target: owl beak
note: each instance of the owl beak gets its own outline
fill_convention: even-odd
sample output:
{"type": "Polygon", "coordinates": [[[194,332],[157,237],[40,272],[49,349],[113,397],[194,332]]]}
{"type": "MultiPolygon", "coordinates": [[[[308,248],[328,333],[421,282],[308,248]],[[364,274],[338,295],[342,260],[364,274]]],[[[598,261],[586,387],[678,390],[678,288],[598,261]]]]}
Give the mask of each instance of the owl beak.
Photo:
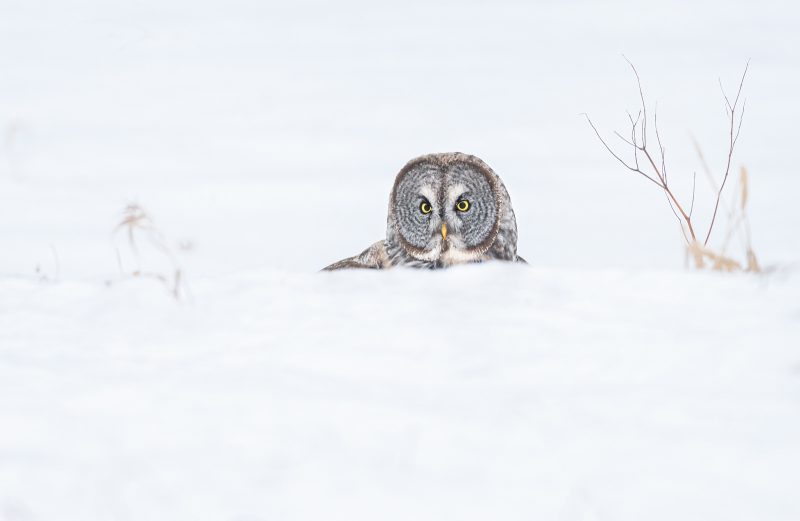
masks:
{"type": "Polygon", "coordinates": [[[441,229],[441,233],[443,240],[446,240],[447,236],[447,228],[446,224],[443,223],[441,229]]]}

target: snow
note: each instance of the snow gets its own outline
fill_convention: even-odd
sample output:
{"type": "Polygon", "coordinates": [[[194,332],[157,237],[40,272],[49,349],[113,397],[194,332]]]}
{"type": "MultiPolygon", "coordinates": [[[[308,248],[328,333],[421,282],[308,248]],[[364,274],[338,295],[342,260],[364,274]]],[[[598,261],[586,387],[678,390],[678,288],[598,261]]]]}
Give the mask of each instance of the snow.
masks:
{"type": "Polygon", "coordinates": [[[750,278],[666,272],[578,271],[481,265],[438,273],[401,271],[313,276],[263,270],[197,282],[193,304],[178,307],[150,286],[132,283],[115,288],[69,282],[45,287],[30,281],[7,281],[2,302],[3,462],[0,478],[5,500],[22,501],[38,519],[285,519],[325,517],[335,519],[482,518],[649,519],[793,519],[798,515],[800,365],[795,341],[800,333],[797,278],[767,282],[750,278]]]}
{"type": "MultiPolygon", "coordinates": [[[[800,518],[800,287],[795,122],[799,120],[800,9],[792,2],[765,1],[737,7],[720,1],[652,4],[638,2],[366,3],[171,2],[5,1],[0,8],[0,398],[0,520],[266,520],[319,519],[792,520],[800,518]],[[466,266],[438,272],[409,271],[318,273],[318,269],[383,238],[387,197],[396,171],[412,156],[447,149],[475,153],[495,168],[509,189],[520,226],[520,252],[531,264],[466,266]],[[686,271],[679,233],[661,193],[608,158],[579,114],[586,111],[606,134],[625,127],[625,110],[636,108],[636,87],[620,52],[637,64],[649,100],[656,102],[676,189],[686,198],[696,165],[691,136],[699,140],[716,173],[725,161],[725,116],[716,77],[731,92],[748,58],[747,111],[735,164],[748,166],[751,182],[749,209],[756,252],[771,272],[759,276],[686,271]],[[136,231],[137,251],[116,228],[131,201],[146,209],[156,231],[136,231]],[[157,278],[124,276],[119,269],[171,276],[181,270],[180,300],[157,278]]],[[[710,191],[698,181],[698,220],[711,217],[710,191]]]]}

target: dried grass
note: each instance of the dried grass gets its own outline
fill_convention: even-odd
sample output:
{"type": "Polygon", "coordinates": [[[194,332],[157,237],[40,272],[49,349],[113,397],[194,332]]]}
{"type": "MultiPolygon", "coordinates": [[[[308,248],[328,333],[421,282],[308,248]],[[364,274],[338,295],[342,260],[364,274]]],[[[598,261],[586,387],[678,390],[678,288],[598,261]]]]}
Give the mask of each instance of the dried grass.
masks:
{"type": "MultiPolygon", "coordinates": [[[[138,203],[130,203],[124,208],[121,219],[114,229],[113,234],[116,237],[122,234],[125,238],[125,245],[130,252],[137,267],[130,269],[125,268],[120,247],[116,247],[116,254],[121,280],[132,279],[146,279],[158,281],[175,299],[180,299],[188,295],[188,287],[186,283],[183,269],[179,265],[176,255],[163,235],[155,225],[149,214],[138,203]],[[144,263],[142,251],[145,244],[156,250],[161,257],[162,265],[165,261],[168,267],[158,270],[142,268],[144,263]]],[[[115,281],[106,281],[110,286],[115,281]]],[[[178,248],[183,249],[184,242],[178,248]]]]}

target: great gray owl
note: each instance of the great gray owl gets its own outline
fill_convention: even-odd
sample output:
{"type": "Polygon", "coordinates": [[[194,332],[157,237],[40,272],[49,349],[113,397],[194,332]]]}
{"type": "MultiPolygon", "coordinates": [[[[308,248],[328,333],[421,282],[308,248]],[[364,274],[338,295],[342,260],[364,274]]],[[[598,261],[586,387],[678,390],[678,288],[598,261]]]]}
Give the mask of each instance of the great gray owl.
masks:
{"type": "Polygon", "coordinates": [[[411,160],[398,173],[390,196],[386,239],[375,243],[360,254],[332,264],[323,270],[358,268],[382,269],[397,266],[434,269],[457,264],[479,262],[493,259],[516,262],[525,262],[517,253],[517,227],[509,195],[503,183],[488,165],[477,157],[461,153],[441,153],[421,156],[411,160]]]}

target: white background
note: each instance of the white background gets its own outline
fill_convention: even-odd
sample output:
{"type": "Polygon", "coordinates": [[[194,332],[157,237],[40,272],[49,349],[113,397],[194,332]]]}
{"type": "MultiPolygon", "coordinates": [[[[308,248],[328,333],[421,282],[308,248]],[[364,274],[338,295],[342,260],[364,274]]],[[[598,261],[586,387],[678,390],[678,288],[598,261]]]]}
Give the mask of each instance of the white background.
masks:
{"type": "Polygon", "coordinates": [[[314,3],[1,0],[0,19],[0,520],[537,519],[541,520],[800,519],[800,317],[797,125],[800,118],[800,12],[794,2],[497,2],[314,3]],[[396,172],[416,154],[457,150],[481,156],[503,179],[512,197],[520,231],[519,250],[531,266],[474,266],[437,273],[407,272],[317,274],[318,269],[383,238],[389,190],[396,172]],[[748,59],[745,121],[733,165],[749,168],[752,239],[761,263],[775,269],[766,277],[685,272],[681,234],[658,188],[622,168],[603,149],[580,114],[588,112],[605,135],[628,128],[626,110],[637,111],[638,91],[623,54],[637,65],[651,109],[656,102],[673,185],[682,201],[690,200],[693,172],[698,171],[696,221],[707,227],[713,200],[691,142],[696,137],[717,177],[724,169],[728,129],[719,81],[732,95],[748,59]],[[141,235],[138,258],[115,229],[128,202],[143,205],[174,256],[172,260],[141,235]],[[134,269],[169,275],[178,267],[187,293],[176,303],[157,280],[124,278],[134,269]]]}

